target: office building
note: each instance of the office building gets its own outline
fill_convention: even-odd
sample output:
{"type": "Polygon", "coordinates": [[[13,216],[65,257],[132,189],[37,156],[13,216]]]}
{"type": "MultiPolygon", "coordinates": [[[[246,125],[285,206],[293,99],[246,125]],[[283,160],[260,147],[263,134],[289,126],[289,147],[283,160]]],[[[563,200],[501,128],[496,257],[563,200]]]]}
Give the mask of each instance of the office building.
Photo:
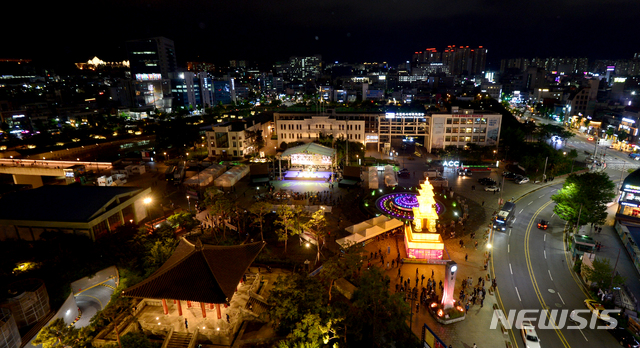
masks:
{"type": "Polygon", "coordinates": [[[275,130],[271,114],[264,113],[242,120],[237,120],[215,125],[209,130],[205,132],[207,140],[209,157],[214,157],[218,156],[227,157],[240,157],[254,153],[260,150],[254,136],[260,130],[265,143],[271,136],[273,131],[275,130]]]}
{"type": "Polygon", "coordinates": [[[435,113],[431,115],[431,147],[427,150],[436,149],[442,149],[448,146],[464,147],[469,143],[473,143],[482,146],[490,146],[497,147],[499,142],[501,126],[502,115],[494,112],[480,110],[464,109],[453,107],[450,113],[435,113]]]}
{"type": "Polygon", "coordinates": [[[278,136],[278,144],[285,142],[289,143],[298,141],[307,143],[319,139],[323,136],[333,136],[334,139],[347,139],[353,142],[365,143],[365,116],[357,114],[336,114],[334,110],[329,110],[328,114],[323,115],[311,113],[281,112],[274,113],[275,128],[278,136]]]}
{"type": "MultiPolygon", "coordinates": [[[[388,111],[378,117],[378,150],[386,153],[392,148],[398,148],[402,146],[403,142],[415,142],[424,145],[428,152],[430,149],[430,117],[423,112],[418,111],[414,112],[388,111]]],[[[371,133],[366,135],[371,138],[371,133]]]]}

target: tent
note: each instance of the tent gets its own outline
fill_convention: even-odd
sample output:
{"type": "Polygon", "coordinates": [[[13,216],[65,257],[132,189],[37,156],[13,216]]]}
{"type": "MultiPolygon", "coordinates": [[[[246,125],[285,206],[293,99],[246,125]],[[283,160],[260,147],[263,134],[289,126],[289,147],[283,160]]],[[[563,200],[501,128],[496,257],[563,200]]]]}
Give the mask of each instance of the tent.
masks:
{"type": "Polygon", "coordinates": [[[384,179],[386,187],[391,186],[397,186],[398,184],[395,171],[394,170],[392,166],[388,165],[384,167],[384,179]]]}
{"type": "Polygon", "coordinates": [[[393,229],[403,226],[403,223],[399,220],[395,219],[391,219],[383,215],[379,216],[345,228],[345,230],[352,234],[346,237],[336,240],[338,244],[344,247],[351,244],[364,242],[393,229]]]}
{"type": "Polygon", "coordinates": [[[214,185],[218,187],[230,187],[234,185],[245,176],[250,172],[249,166],[242,164],[235,166],[230,169],[226,172],[214,180],[214,185]]]}
{"type": "Polygon", "coordinates": [[[368,188],[371,189],[378,189],[379,185],[378,175],[377,170],[377,168],[373,166],[369,167],[368,168],[367,174],[368,182],[368,188]]]}
{"type": "Polygon", "coordinates": [[[226,166],[215,164],[203,170],[199,173],[185,180],[184,183],[186,185],[201,186],[206,186],[213,182],[215,178],[219,177],[226,169],[226,166]]]}

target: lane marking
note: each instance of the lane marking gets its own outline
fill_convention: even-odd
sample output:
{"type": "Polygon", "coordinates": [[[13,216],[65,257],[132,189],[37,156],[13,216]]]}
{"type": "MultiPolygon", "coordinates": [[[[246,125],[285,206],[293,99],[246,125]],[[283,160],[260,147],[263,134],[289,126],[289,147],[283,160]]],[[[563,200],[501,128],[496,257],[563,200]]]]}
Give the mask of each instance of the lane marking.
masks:
{"type": "Polygon", "coordinates": [[[510,246],[508,243],[508,253],[510,253],[510,246]]]}
{"type": "Polygon", "coordinates": [[[553,279],[551,275],[550,270],[548,270],[548,273],[551,280],[553,283],[553,279]]]}
{"type": "Polygon", "coordinates": [[[546,250],[543,250],[545,260],[547,258],[546,255],[546,250]]]}
{"type": "Polygon", "coordinates": [[[543,195],[539,196],[539,198],[540,198],[544,197],[544,193],[543,195]]]}
{"type": "Polygon", "coordinates": [[[563,304],[565,304],[565,303],[559,292],[557,293],[563,304]]]}
{"type": "Polygon", "coordinates": [[[511,234],[512,229],[510,229],[509,232],[509,236],[510,238],[511,234]]]}
{"type": "Polygon", "coordinates": [[[544,241],[546,242],[546,235],[545,233],[543,240],[544,241]]]}
{"type": "Polygon", "coordinates": [[[513,275],[512,267],[510,263],[509,265],[510,271],[510,273],[513,275]]]}
{"type": "Polygon", "coordinates": [[[515,287],[516,292],[518,297],[521,303],[521,298],[517,287],[515,287]]]}
{"type": "Polygon", "coordinates": [[[532,202],[528,203],[528,205],[530,205],[534,202],[530,201],[532,202]]]}
{"type": "Polygon", "coordinates": [[[520,215],[523,211],[523,210],[522,208],[521,211],[519,213],[520,215]]]}
{"type": "Polygon", "coordinates": [[[512,223],[512,224],[515,223],[515,222],[517,218],[514,218],[513,222],[512,223]]]}
{"type": "Polygon", "coordinates": [[[549,205],[554,202],[550,200],[539,208],[534,214],[528,224],[525,234],[524,244],[525,260],[534,291],[542,309],[544,310],[549,321],[553,326],[554,330],[564,347],[570,348],[570,346],[562,332],[561,332],[554,319],[549,315],[550,311],[543,297],[536,280],[531,261],[530,250],[530,237],[532,228],[538,215],[549,205]]]}

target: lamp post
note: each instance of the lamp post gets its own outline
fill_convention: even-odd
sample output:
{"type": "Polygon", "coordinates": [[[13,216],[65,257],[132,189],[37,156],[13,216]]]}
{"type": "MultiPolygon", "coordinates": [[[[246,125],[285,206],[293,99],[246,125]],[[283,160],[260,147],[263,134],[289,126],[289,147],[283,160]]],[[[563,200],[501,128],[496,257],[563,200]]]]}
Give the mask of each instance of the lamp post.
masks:
{"type": "Polygon", "coordinates": [[[188,201],[188,209],[189,213],[191,211],[190,206],[190,197],[188,194],[186,197],[188,201]]]}

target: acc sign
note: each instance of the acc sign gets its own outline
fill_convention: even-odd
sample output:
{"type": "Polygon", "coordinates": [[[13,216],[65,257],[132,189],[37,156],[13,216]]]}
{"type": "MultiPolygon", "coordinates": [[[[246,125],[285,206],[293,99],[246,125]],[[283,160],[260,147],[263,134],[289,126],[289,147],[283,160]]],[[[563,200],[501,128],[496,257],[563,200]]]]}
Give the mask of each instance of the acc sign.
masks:
{"type": "Polygon", "coordinates": [[[446,167],[458,167],[459,165],[459,161],[443,161],[443,166],[446,167]]]}

